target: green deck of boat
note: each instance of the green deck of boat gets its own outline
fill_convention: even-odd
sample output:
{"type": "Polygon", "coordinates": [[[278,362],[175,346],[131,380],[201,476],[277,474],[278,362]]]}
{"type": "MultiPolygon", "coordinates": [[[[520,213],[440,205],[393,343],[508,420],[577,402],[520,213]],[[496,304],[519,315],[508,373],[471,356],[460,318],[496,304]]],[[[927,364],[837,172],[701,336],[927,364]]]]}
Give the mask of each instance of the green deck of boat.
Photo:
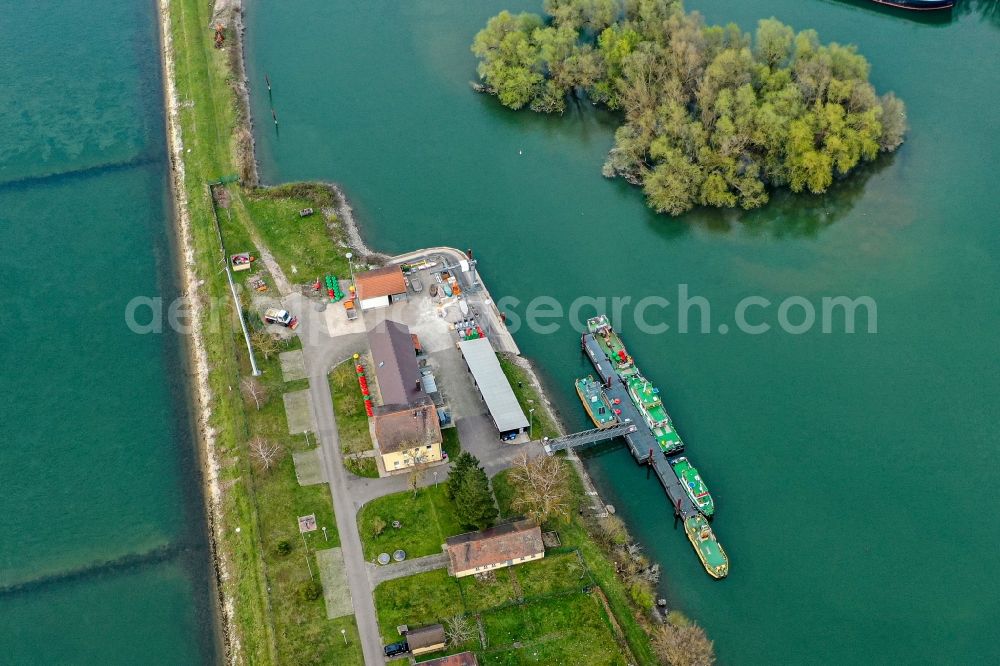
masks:
{"type": "Polygon", "coordinates": [[[652,431],[661,449],[665,453],[670,453],[681,450],[685,445],[677,432],[672,429],[669,425],[654,427],[652,431]]]}
{"type": "Polygon", "coordinates": [[[596,425],[601,426],[615,422],[617,419],[611,406],[603,392],[601,384],[592,378],[592,377],[576,379],[576,384],[578,392],[588,413],[596,425]],[[600,412],[600,407],[604,407],[604,414],[600,412]]]}
{"type": "Polygon", "coordinates": [[[707,520],[701,515],[688,518],[685,522],[685,529],[695,535],[694,540],[709,566],[716,569],[728,565],[728,559],[715,537],[710,528],[708,528],[710,538],[703,539],[699,536],[703,529],[708,526],[707,520]]]}
{"type": "Polygon", "coordinates": [[[695,502],[702,511],[708,515],[714,512],[714,502],[709,492],[707,487],[697,470],[685,457],[675,462],[673,466],[675,473],[681,482],[689,492],[695,502]]]}

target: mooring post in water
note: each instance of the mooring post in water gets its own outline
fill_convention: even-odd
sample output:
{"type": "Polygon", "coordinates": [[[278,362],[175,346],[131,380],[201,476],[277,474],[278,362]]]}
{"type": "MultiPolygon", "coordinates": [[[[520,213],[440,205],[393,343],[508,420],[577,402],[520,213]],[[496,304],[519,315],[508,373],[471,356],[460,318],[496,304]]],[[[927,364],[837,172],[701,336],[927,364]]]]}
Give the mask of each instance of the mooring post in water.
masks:
{"type": "Polygon", "coordinates": [[[681,511],[680,507],[681,505],[681,500],[682,499],[678,498],[674,506],[674,529],[676,530],[678,524],[678,520],[680,517],[681,511]]]}
{"type": "Polygon", "coordinates": [[[653,449],[650,447],[648,456],[646,460],[646,479],[648,480],[650,475],[650,471],[653,465],[653,449]]]}

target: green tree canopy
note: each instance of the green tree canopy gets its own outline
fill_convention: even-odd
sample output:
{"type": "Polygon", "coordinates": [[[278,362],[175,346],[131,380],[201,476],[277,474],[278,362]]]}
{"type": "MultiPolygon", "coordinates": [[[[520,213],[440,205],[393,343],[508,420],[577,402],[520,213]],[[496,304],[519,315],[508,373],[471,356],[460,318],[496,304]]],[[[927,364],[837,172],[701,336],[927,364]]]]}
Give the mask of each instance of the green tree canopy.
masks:
{"type": "Polygon", "coordinates": [[[481,468],[480,462],[478,458],[472,454],[466,451],[462,451],[452,463],[447,482],[446,489],[447,496],[451,499],[455,499],[458,490],[464,478],[470,470],[481,468]]]}
{"type": "Polygon", "coordinates": [[[455,493],[454,501],[456,506],[456,514],[463,525],[483,529],[491,526],[498,515],[498,511],[491,492],[488,478],[481,467],[476,466],[467,469],[463,475],[455,493]]]}
{"type": "Polygon", "coordinates": [[[706,26],[698,13],[685,13],[679,0],[544,0],[547,19],[535,14],[498,13],[476,37],[473,46],[484,88],[513,110],[527,106],[538,112],[563,112],[567,99],[586,94],[594,102],[621,112],[623,121],[602,172],[642,187],[652,209],[676,216],[697,205],[752,209],[766,204],[772,187],[820,193],[862,163],[900,147],[906,131],[906,106],[891,93],[879,97],[868,80],[870,65],[852,46],[821,43],[815,30],[796,32],[773,17],[759,22],[753,39],[736,25],[706,26]]]}

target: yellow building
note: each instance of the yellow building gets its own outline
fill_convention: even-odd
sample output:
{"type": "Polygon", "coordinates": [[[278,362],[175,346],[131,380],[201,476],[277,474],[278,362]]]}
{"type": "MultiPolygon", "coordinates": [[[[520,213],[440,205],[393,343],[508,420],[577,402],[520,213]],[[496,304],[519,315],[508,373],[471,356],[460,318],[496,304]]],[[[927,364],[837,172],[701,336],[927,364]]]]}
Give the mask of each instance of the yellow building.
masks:
{"type": "Polygon", "coordinates": [[[428,399],[421,404],[405,405],[390,405],[377,408],[373,418],[375,443],[381,457],[384,469],[388,472],[404,469],[420,464],[433,463],[442,460],[442,437],[437,412],[433,402],[428,399]]]}

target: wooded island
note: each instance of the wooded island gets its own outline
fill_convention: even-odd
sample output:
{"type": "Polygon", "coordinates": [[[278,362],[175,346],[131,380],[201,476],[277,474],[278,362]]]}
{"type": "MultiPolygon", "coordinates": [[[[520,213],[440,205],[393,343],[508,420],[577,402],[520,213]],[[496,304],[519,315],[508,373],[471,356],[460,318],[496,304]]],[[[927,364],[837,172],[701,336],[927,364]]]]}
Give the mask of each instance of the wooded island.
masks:
{"type": "Polygon", "coordinates": [[[506,107],[561,114],[568,100],[588,99],[624,115],[602,173],[642,186],[651,208],[676,216],[698,205],[752,209],[768,202],[768,188],[786,186],[797,192],[824,193],[836,178],[902,144],[906,128],[905,105],[891,92],[879,97],[868,80],[869,62],[850,45],[821,44],[815,30],[796,32],[774,18],[760,21],[753,38],[734,24],[708,27],[698,12],[687,13],[679,0],[548,0],[544,1],[545,18],[536,14],[500,12],[476,35],[473,46],[484,91],[495,94],[506,107]]]}

